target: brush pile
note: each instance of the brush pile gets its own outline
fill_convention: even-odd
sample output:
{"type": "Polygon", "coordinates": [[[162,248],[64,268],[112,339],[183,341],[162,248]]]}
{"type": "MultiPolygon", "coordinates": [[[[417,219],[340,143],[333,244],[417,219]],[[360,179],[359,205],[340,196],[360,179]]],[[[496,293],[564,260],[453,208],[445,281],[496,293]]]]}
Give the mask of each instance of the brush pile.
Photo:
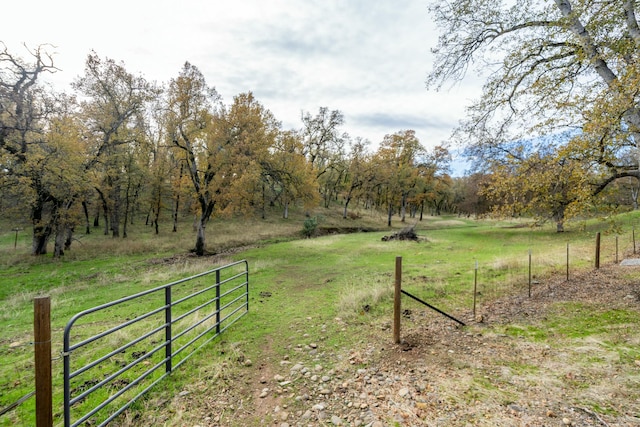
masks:
{"type": "Polygon", "coordinates": [[[383,236],[381,240],[383,241],[400,240],[405,240],[418,241],[419,239],[418,235],[415,232],[415,225],[407,227],[400,231],[391,235],[387,236],[383,236]]]}

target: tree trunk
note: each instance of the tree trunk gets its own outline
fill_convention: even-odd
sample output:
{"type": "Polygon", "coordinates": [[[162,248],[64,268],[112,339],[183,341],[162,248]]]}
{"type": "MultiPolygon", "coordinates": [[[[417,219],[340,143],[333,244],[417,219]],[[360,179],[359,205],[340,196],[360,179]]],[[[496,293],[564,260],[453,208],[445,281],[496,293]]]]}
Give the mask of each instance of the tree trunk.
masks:
{"type": "Polygon", "coordinates": [[[197,220],[197,233],[195,251],[196,255],[200,256],[204,256],[205,246],[205,237],[206,221],[202,216],[198,222],[197,220]]]}
{"type": "Polygon", "coordinates": [[[93,226],[94,228],[98,228],[100,225],[99,226],[99,221],[101,210],[101,206],[100,204],[96,204],[95,214],[94,215],[93,226]]]}
{"type": "Polygon", "coordinates": [[[34,232],[32,248],[32,255],[43,255],[47,253],[47,249],[48,241],[50,237],[51,231],[48,226],[34,226],[34,232]]]}
{"type": "Polygon", "coordinates": [[[556,223],[556,229],[557,233],[561,233],[564,232],[564,221],[565,207],[561,206],[554,212],[553,217],[556,223]]]}
{"type": "Polygon", "coordinates": [[[155,234],[158,235],[159,233],[159,217],[161,206],[161,201],[159,196],[156,201],[156,205],[154,209],[155,210],[154,215],[154,219],[153,221],[155,229],[155,234]]]}
{"type": "MultiPolygon", "coordinates": [[[[175,193],[175,200],[173,212],[173,227],[172,232],[177,232],[178,216],[180,200],[180,189],[179,187],[175,193]]],[[[180,183],[182,179],[184,171],[184,162],[180,162],[180,167],[178,183],[180,183]]]]}
{"type": "Polygon", "coordinates": [[[32,242],[32,255],[43,255],[47,253],[47,247],[51,232],[51,228],[49,224],[44,224],[42,221],[44,206],[44,202],[38,198],[32,212],[33,235],[32,242]]]}
{"type": "Polygon", "coordinates": [[[73,238],[74,227],[67,227],[65,231],[65,234],[64,249],[69,251],[73,238]]]}
{"type": "Polygon", "coordinates": [[[86,226],[85,230],[85,234],[90,234],[90,222],[88,208],[86,201],[83,201],[82,204],[84,214],[85,218],[85,222],[86,226]]]}
{"type": "Polygon", "coordinates": [[[175,201],[173,212],[173,225],[172,232],[177,232],[178,219],[179,205],[180,198],[177,194],[175,201]]]}
{"type": "Polygon", "coordinates": [[[265,186],[263,181],[262,185],[261,196],[262,194],[261,201],[261,219],[266,219],[266,191],[265,186]]]}
{"type": "Polygon", "coordinates": [[[134,221],[136,210],[140,210],[139,197],[141,186],[141,184],[137,184],[134,188],[136,189],[133,193],[132,199],[130,202],[129,219],[129,223],[130,225],[134,225],[134,221]]]}
{"type": "Polygon", "coordinates": [[[58,227],[58,228],[55,234],[54,252],[53,255],[54,258],[59,258],[64,255],[64,249],[63,251],[65,240],[65,232],[64,227],[58,227]]]}
{"type": "Polygon", "coordinates": [[[388,212],[388,222],[387,226],[390,227],[391,227],[391,223],[393,212],[393,207],[391,203],[389,203],[388,212]]]}
{"type": "Polygon", "coordinates": [[[123,226],[123,238],[127,238],[127,229],[130,212],[131,207],[132,205],[130,202],[130,184],[128,180],[125,195],[125,208],[123,226]]]}
{"type": "MultiPolygon", "coordinates": [[[[107,201],[103,192],[97,188],[96,189],[100,197],[102,208],[104,218],[105,222],[103,235],[109,235],[109,209],[107,201]]],[[[96,223],[97,225],[97,220],[96,223]]]]}
{"type": "Polygon", "coordinates": [[[111,212],[111,229],[113,238],[120,238],[120,210],[121,206],[120,193],[120,184],[115,184],[111,193],[112,197],[113,205],[111,212]]]}
{"type": "Polygon", "coordinates": [[[129,220],[129,199],[127,196],[127,201],[125,202],[124,215],[124,221],[122,221],[122,237],[124,240],[127,236],[127,223],[129,220]]]}
{"type": "Polygon", "coordinates": [[[347,195],[345,201],[343,212],[343,219],[345,219],[347,218],[348,206],[351,200],[351,196],[349,195],[347,195]]]}

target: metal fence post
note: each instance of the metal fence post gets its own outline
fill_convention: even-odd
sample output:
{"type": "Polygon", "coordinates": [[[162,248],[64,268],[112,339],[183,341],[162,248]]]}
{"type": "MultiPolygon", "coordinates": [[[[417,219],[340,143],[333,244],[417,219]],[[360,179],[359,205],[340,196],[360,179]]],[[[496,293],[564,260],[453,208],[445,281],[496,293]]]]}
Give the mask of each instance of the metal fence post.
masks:
{"type": "Polygon", "coordinates": [[[528,256],[528,296],[531,297],[532,277],[532,251],[533,250],[529,249],[528,256]]]}
{"type": "Polygon", "coordinates": [[[393,333],[394,343],[399,344],[400,342],[400,330],[401,308],[401,288],[402,266],[402,257],[396,257],[395,272],[394,300],[394,322],[393,333]]]}
{"type": "Polygon", "coordinates": [[[601,233],[597,231],[596,237],[596,241],[595,262],[595,268],[598,269],[600,268],[600,260],[601,240],[601,233]]]}
{"type": "Polygon", "coordinates": [[[36,427],[51,427],[53,424],[52,407],[52,385],[51,362],[51,338],[50,315],[50,298],[48,296],[34,298],[34,341],[35,363],[36,410],[36,427]]]}

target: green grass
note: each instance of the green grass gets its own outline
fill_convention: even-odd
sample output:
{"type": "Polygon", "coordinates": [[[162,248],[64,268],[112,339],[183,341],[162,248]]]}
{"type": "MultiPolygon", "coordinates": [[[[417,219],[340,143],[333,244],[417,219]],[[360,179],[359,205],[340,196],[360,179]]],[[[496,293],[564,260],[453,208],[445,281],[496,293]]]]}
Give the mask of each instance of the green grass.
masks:
{"type": "Polygon", "coordinates": [[[596,336],[600,334],[608,334],[613,330],[629,330],[640,322],[640,313],[634,311],[630,311],[617,309],[609,309],[590,304],[580,303],[563,303],[556,306],[547,322],[548,327],[557,333],[569,338],[583,338],[589,336],[596,336]]]}
{"type": "MultiPolygon", "coordinates": [[[[528,285],[528,253],[532,252],[532,275],[541,283],[548,274],[563,272],[566,267],[566,244],[570,244],[571,269],[589,268],[593,262],[594,232],[607,230],[607,225],[597,221],[585,222],[581,228],[559,235],[550,227],[531,228],[523,221],[477,221],[450,217],[428,218],[417,226],[421,242],[384,242],[380,239],[392,230],[299,239],[304,217],[300,212],[289,221],[281,220],[275,213],[266,220],[227,219],[214,221],[208,228],[208,247],[217,253],[238,246],[248,246],[247,250],[219,258],[219,263],[242,259],[249,260],[251,291],[249,314],[224,334],[208,351],[196,356],[172,376],[173,380],[158,387],[158,394],[169,394],[188,386],[192,379],[225,376],[216,366],[230,362],[240,350],[249,358],[257,358],[266,347],[275,354],[284,354],[288,348],[301,342],[321,342],[324,347],[339,349],[363,339],[356,331],[346,330],[337,318],[353,323],[374,324],[389,321],[392,309],[395,258],[403,258],[403,288],[454,315],[471,309],[476,261],[480,304],[509,293],[525,293],[528,285]]],[[[18,246],[14,249],[15,234],[7,225],[0,234],[0,329],[0,356],[3,362],[0,368],[1,409],[33,389],[31,333],[32,325],[32,298],[39,295],[51,295],[52,301],[53,353],[57,356],[61,350],[62,331],[67,321],[79,311],[212,268],[212,259],[187,256],[194,237],[189,224],[184,222],[178,235],[164,229],[158,237],[141,225],[130,227],[129,239],[113,239],[96,232],[83,238],[59,261],[47,256],[37,258],[27,255],[30,242],[27,230],[19,233],[18,246]]],[[[506,326],[504,334],[544,342],[553,333],[572,339],[601,334],[639,322],[637,314],[612,310],[591,312],[587,306],[558,306],[557,316],[548,320],[547,328],[518,325],[506,326]]],[[[322,220],[319,227],[379,227],[382,220],[374,215],[358,221],[344,220],[334,211],[321,210],[322,220]]],[[[0,419],[0,425],[32,424],[34,403],[33,398],[0,419]]],[[[54,413],[58,423],[61,419],[61,362],[54,361],[54,413]]],[[[603,236],[603,262],[614,260],[612,233],[603,236]]],[[[629,252],[631,231],[627,226],[620,238],[620,253],[629,252]]],[[[621,349],[621,358],[630,361],[640,357],[636,349],[621,349]]],[[[639,214],[633,213],[618,218],[622,225],[636,224],[639,214]]],[[[407,301],[405,306],[418,307],[417,302],[407,301]]],[[[107,318],[98,318],[95,322],[106,324],[107,318]]]]}
{"type": "Polygon", "coordinates": [[[549,331],[540,327],[529,325],[508,325],[504,327],[504,334],[514,337],[519,338],[525,338],[530,340],[539,342],[548,340],[549,335],[549,331]]]}

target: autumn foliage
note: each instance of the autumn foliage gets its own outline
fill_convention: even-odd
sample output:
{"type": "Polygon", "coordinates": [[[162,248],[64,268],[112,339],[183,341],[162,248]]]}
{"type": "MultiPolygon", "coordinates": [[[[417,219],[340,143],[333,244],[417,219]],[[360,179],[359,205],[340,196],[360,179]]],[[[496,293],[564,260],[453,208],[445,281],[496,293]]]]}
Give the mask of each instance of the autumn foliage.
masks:
{"type": "Polygon", "coordinates": [[[436,187],[448,186],[448,151],[440,147],[430,154],[409,129],[388,135],[375,153],[368,150],[370,142],[359,138],[353,139],[341,129],[345,121],[341,111],[320,107],[317,114],[302,113],[300,129],[283,129],[278,119],[250,92],[238,94],[227,105],[195,65],[186,62],[175,78],[160,86],[128,72],[124,64],[90,53],[87,58],[84,75],[78,77],[72,86],[72,94],[60,94],[41,84],[41,73],[57,71],[45,48],[29,52],[31,63],[5,50],[0,55],[1,90],[0,95],[0,195],[3,217],[30,222],[33,228],[33,255],[47,254],[49,242],[53,239],[55,257],[70,249],[74,234],[99,231],[114,238],[125,238],[133,218],[142,218],[159,233],[162,228],[176,231],[181,217],[194,217],[195,254],[206,255],[206,226],[212,218],[239,215],[263,218],[277,206],[286,220],[292,207],[308,211],[319,205],[342,204],[346,219],[350,208],[379,209],[400,214],[401,221],[430,205],[438,206],[436,187]]]}

